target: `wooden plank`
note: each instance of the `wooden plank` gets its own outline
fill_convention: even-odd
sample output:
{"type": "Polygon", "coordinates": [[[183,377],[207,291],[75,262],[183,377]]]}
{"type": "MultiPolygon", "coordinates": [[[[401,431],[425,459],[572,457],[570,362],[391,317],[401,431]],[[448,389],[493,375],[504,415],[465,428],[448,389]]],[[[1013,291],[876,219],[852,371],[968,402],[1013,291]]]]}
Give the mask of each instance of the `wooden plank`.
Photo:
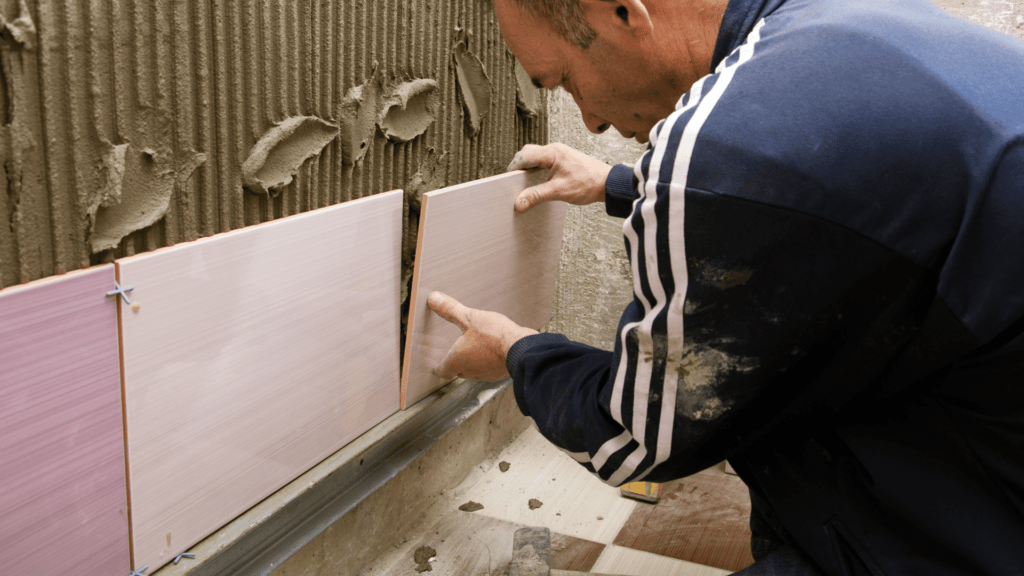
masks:
{"type": "Polygon", "coordinates": [[[749,548],[751,533],[749,527],[750,505],[749,494],[744,483],[736,476],[726,474],[716,466],[685,478],[664,484],[661,499],[656,505],[639,504],[614,540],[614,544],[700,564],[735,571],[745,568],[754,561],[749,548]]]}
{"type": "Polygon", "coordinates": [[[551,536],[552,558],[551,568],[570,571],[589,572],[600,556],[606,545],[553,532],[551,536]]]}
{"type": "Polygon", "coordinates": [[[402,379],[402,405],[404,409],[447,383],[434,375],[433,371],[461,333],[458,328],[432,313],[426,305],[426,299],[432,291],[444,292],[469,307],[500,312],[522,326],[539,329],[550,319],[566,206],[563,202],[546,202],[522,214],[514,211],[514,200],[523,189],[547,180],[547,171],[526,172],[520,170],[423,194],[402,379]]]}
{"type": "Polygon", "coordinates": [[[135,286],[130,296],[140,308],[122,307],[128,457],[135,566],[147,565],[154,570],[393,413],[399,408],[399,295],[402,195],[399,190],[120,260],[117,264],[121,284],[135,286]]]}
{"type": "Polygon", "coordinates": [[[0,292],[0,574],[41,576],[63,574],[106,576],[129,573],[129,555],[116,303],[104,294],[114,288],[114,265],[105,265],[0,292]]]}

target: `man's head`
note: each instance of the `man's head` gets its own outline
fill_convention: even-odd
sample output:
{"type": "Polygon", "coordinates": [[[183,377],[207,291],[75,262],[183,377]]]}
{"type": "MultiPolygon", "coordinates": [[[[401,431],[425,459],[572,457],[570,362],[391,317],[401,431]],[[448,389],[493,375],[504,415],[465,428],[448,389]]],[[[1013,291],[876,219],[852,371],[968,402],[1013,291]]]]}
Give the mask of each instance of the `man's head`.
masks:
{"type": "Polygon", "coordinates": [[[549,89],[561,86],[571,94],[581,111],[585,123],[592,132],[599,133],[613,126],[624,136],[646,142],[650,128],[673,111],[675,103],[695,81],[709,72],[710,62],[726,0],[493,0],[501,29],[508,46],[537,85],[549,89]]]}
{"type": "Polygon", "coordinates": [[[589,47],[591,43],[596,37],[596,33],[583,16],[583,12],[580,0],[514,0],[518,5],[533,15],[547,22],[558,35],[583,50],[589,47]]]}

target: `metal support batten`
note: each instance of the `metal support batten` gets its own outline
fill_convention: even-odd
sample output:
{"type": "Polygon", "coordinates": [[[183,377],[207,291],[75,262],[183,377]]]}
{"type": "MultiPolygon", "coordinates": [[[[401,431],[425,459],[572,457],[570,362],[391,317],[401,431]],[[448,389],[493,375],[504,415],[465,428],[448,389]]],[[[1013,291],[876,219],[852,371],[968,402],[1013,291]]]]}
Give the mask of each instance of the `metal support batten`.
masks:
{"type": "MultiPolygon", "coordinates": [[[[371,446],[350,458],[309,489],[302,492],[226,546],[209,555],[202,554],[187,571],[188,576],[266,576],[381,487],[438,442],[445,433],[459,426],[511,383],[510,378],[494,383],[467,381],[453,384],[429,396],[406,412],[415,411],[420,404],[425,407],[371,446]]],[[[180,567],[168,565],[154,575],[177,574],[180,567]]]]}

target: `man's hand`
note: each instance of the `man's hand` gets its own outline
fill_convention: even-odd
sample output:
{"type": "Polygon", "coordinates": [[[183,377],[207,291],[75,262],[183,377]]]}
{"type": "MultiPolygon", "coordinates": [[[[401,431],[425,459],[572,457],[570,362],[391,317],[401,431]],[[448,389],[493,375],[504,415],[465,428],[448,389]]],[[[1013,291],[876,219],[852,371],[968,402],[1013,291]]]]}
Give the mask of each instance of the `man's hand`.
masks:
{"type": "Polygon", "coordinates": [[[458,377],[484,381],[497,381],[509,376],[506,366],[506,356],[512,345],[521,338],[539,332],[518,325],[502,314],[470,309],[450,297],[438,292],[432,292],[426,303],[442,318],[459,326],[463,333],[434,372],[438,377],[448,380],[458,377]]]}
{"type": "Polygon", "coordinates": [[[523,190],[518,197],[515,206],[516,211],[523,212],[542,202],[554,200],[558,200],[577,205],[584,205],[605,200],[605,183],[612,166],[562,144],[555,143],[543,146],[527,145],[517,154],[508,167],[508,171],[523,169],[544,168],[550,169],[549,181],[523,190]]]}

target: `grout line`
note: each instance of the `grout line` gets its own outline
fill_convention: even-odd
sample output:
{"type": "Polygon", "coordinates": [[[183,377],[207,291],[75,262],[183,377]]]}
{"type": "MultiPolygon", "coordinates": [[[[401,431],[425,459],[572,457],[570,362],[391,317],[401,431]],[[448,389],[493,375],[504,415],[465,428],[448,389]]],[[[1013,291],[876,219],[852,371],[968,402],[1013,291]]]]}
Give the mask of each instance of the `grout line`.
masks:
{"type": "Polygon", "coordinates": [[[414,329],[414,319],[418,294],[418,283],[422,259],[422,250],[428,198],[426,193],[422,193],[421,200],[416,245],[414,249],[414,267],[411,288],[409,294],[409,308],[406,326],[406,337],[404,358],[401,366],[400,395],[400,410],[406,410],[407,404],[408,373],[411,362],[412,348],[414,329]]]}
{"type": "MultiPolygon", "coordinates": [[[[126,515],[128,539],[130,569],[135,570],[132,515],[129,463],[128,431],[124,353],[124,343],[122,323],[122,298],[116,297],[116,305],[120,382],[122,415],[126,498],[126,515]]],[[[114,264],[115,279],[120,285],[120,266],[116,260],[114,264]]]]}

